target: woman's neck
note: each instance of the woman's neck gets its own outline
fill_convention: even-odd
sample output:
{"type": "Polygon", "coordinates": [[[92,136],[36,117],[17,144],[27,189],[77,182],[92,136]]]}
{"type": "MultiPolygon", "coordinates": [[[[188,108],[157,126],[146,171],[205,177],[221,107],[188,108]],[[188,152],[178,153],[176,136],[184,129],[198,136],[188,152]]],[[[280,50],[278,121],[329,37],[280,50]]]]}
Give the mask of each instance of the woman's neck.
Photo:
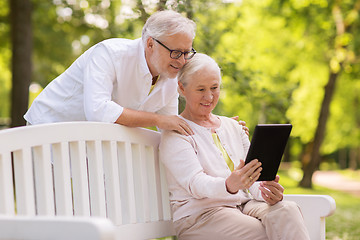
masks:
{"type": "Polygon", "coordinates": [[[197,124],[206,128],[209,128],[213,130],[219,127],[220,125],[220,121],[218,117],[217,117],[213,114],[212,113],[205,115],[194,114],[190,112],[185,109],[180,115],[185,118],[197,124]]]}

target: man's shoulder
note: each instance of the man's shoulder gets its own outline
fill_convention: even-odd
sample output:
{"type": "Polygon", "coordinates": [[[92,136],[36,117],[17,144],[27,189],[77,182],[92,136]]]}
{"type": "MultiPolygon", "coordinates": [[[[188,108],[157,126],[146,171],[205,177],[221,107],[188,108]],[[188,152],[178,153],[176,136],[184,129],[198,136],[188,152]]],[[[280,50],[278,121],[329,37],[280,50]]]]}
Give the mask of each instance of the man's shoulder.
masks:
{"type": "Polygon", "coordinates": [[[111,39],[107,39],[99,43],[101,45],[105,47],[109,51],[113,53],[137,53],[137,51],[136,50],[140,48],[142,46],[141,43],[141,39],[135,39],[135,40],[120,38],[109,38],[111,39]]]}

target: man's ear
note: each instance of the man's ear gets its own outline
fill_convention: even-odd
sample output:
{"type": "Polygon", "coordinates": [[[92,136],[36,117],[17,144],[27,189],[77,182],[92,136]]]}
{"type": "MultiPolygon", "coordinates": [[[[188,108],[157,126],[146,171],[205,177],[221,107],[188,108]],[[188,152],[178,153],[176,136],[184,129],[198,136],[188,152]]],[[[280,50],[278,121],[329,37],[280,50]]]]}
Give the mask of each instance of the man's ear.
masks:
{"type": "Polygon", "coordinates": [[[152,37],[149,37],[146,42],[146,46],[149,50],[153,50],[152,49],[154,45],[154,42],[152,37]]]}

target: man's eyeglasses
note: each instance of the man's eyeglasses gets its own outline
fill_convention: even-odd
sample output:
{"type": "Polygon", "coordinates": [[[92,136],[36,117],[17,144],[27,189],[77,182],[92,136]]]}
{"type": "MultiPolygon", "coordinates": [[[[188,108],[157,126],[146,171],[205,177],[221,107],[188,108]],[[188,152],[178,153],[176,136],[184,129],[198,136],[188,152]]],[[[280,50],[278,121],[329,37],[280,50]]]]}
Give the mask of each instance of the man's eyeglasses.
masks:
{"type": "Polygon", "coordinates": [[[173,59],[178,59],[183,55],[185,56],[183,57],[187,60],[191,59],[196,53],[195,49],[193,47],[192,50],[187,52],[183,52],[178,50],[172,50],[170,49],[158,40],[154,38],[153,38],[154,40],[169,51],[170,51],[170,57],[173,59]]]}

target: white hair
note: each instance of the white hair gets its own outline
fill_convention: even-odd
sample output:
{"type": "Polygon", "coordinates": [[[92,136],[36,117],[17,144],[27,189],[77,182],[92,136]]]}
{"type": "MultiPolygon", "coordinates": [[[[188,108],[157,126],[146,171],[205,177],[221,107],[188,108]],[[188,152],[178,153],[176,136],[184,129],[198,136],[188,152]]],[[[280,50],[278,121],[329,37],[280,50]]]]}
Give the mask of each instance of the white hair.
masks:
{"type": "Polygon", "coordinates": [[[220,68],[214,59],[209,56],[205,54],[200,53],[196,53],[193,58],[190,59],[183,67],[179,72],[178,75],[178,81],[185,87],[193,78],[192,76],[197,72],[201,70],[208,70],[217,72],[219,76],[219,80],[220,80],[219,84],[221,84],[221,72],[220,68]]]}
{"type": "Polygon", "coordinates": [[[171,10],[165,10],[163,11],[159,11],[151,15],[147,20],[143,28],[142,33],[142,39],[144,46],[146,46],[146,42],[149,37],[152,37],[156,39],[160,39],[165,36],[170,36],[179,33],[184,33],[189,35],[193,40],[195,37],[195,32],[196,26],[195,22],[185,17],[179,13],[171,10]]]}

